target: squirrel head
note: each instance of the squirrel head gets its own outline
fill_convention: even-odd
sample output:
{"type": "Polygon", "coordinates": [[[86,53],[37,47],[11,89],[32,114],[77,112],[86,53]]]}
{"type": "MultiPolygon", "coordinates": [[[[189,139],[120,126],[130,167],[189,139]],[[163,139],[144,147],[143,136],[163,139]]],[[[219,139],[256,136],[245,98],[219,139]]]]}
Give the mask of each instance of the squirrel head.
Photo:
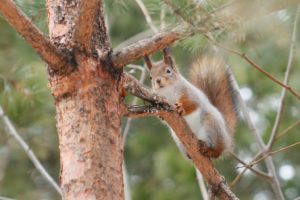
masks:
{"type": "Polygon", "coordinates": [[[178,74],[174,61],[167,51],[164,50],[164,59],[161,61],[157,61],[159,62],[152,63],[149,57],[145,57],[145,60],[146,66],[150,73],[150,78],[152,83],[152,87],[154,90],[158,90],[174,84],[178,79],[179,74],[178,74]]]}

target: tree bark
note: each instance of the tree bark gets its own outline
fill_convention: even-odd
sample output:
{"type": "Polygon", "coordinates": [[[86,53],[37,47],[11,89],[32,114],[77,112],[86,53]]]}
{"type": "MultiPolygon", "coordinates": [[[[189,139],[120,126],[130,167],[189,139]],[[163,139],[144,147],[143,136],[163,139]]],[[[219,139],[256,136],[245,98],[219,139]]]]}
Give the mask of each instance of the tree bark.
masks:
{"type": "MultiPolygon", "coordinates": [[[[85,48],[75,45],[72,42],[74,27],[74,18],[79,8],[79,1],[55,0],[47,0],[49,30],[51,39],[58,47],[61,45],[69,48],[74,63],[67,67],[69,71],[54,71],[49,68],[49,75],[50,87],[55,100],[57,124],[59,138],[59,142],[61,166],[60,176],[63,199],[99,199],[103,200],[124,199],[123,189],[122,166],[123,159],[122,138],[120,131],[121,118],[120,107],[122,101],[119,88],[121,71],[111,70],[111,65],[107,58],[110,47],[106,31],[98,31],[99,37],[87,37],[80,38],[81,45],[84,43],[84,39],[89,40],[85,42],[95,44],[99,38],[103,41],[97,50],[103,57],[99,58],[89,51],[84,52],[85,48]]],[[[98,27],[102,26],[102,30],[107,30],[103,28],[102,13],[102,3],[100,0],[96,18],[98,19],[98,27]]],[[[86,10],[82,13],[89,13],[86,10]]],[[[87,5],[88,8],[92,7],[87,5]]]]}
{"type": "Polygon", "coordinates": [[[119,80],[114,80],[110,74],[103,70],[103,66],[99,66],[93,59],[79,56],[78,60],[78,71],[67,77],[51,76],[50,80],[56,106],[57,126],[59,137],[59,143],[61,163],[61,185],[64,199],[123,199],[123,189],[122,166],[123,157],[122,144],[122,140],[120,132],[120,110],[119,108],[121,103],[118,85],[119,80]],[[62,93],[62,89],[67,89],[62,93]]]}

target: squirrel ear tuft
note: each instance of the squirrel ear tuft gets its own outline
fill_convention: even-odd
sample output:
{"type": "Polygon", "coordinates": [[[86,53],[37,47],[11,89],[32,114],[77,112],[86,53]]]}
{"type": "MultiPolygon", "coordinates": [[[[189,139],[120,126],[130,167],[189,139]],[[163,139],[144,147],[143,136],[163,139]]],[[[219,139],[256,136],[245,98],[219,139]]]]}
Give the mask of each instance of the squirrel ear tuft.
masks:
{"type": "Polygon", "coordinates": [[[149,56],[147,54],[144,58],[146,68],[150,71],[151,70],[153,65],[152,66],[152,62],[149,56]]]}
{"type": "Polygon", "coordinates": [[[168,65],[172,68],[175,69],[174,61],[170,53],[169,47],[167,47],[163,49],[163,55],[164,63],[168,65]]]}

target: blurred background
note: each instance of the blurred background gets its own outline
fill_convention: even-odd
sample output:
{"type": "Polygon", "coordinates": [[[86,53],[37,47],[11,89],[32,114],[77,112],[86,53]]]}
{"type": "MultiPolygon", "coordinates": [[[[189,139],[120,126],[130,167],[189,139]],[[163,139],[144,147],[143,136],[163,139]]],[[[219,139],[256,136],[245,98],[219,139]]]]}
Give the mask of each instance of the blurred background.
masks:
{"type": "MultiPolygon", "coordinates": [[[[58,181],[59,169],[58,139],[55,124],[55,111],[52,98],[47,83],[47,78],[45,65],[32,49],[8,24],[0,15],[0,104],[7,115],[12,121],[22,138],[26,141],[50,174],[58,181]]],[[[168,132],[168,128],[155,118],[134,119],[131,124],[125,150],[125,157],[132,197],[133,200],[145,199],[166,200],[186,199],[191,200],[202,199],[197,182],[193,166],[183,158],[168,132]]],[[[255,3],[249,12],[253,19],[242,21],[234,26],[224,21],[229,26],[222,30],[214,32],[212,36],[223,46],[243,52],[272,75],[283,81],[289,55],[293,25],[295,20],[296,6],[292,6],[288,8],[256,17],[256,10],[260,5],[255,3]]],[[[218,49],[202,35],[199,34],[176,43],[171,49],[180,70],[184,75],[188,75],[189,65],[196,59],[209,53],[213,52],[224,58],[230,65],[241,89],[241,93],[249,108],[251,117],[264,141],[268,141],[275,119],[280,100],[281,87],[256,70],[240,57],[225,51],[218,49]]],[[[60,199],[56,192],[38,172],[14,138],[9,135],[7,129],[1,118],[0,123],[0,196],[28,200],[36,199],[53,200],[60,199]]],[[[152,34],[138,5],[134,0],[106,0],[106,12],[113,47],[119,48],[127,44],[152,34]]],[[[299,145],[285,151],[272,155],[282,189],[286,199],[294,199],[300,195],[300,172],[299,145]]],[[[265,200],[274,198],[272,189],[268,181],[248,171],[232,189],[242,200],[265,200]]],[[[234,153],[245,162],[249,162],[259,151],[256,141],[241,118],[236,132],[234,153]]],[[[45,1],[20,0],[16,2],[41,30],[47,33],[47,23],[45,5],[45,1]]],[[[183,21],[173,13],[168,5],[158,0],[143,0],[156,26],[160,25],[161,10],[165,9],[165,20],[168,27],[183,21]]],[[[299,120],[299,100],[288,93],[286,99],[278,134],[299,120]]],[[[242,169],[236,160],[230,156],[214,161],[217,168],[230,184],[242,169]]],[[[296,126],[274,143],[272,150],[276,150],[299,141],[300,126],[296,126]]],[[[296,48],[289,85],[299,91],[300,53],[296,48]]],[[[181,9],[183,16],[194,21],[199,15],[187,1],[172,0],[172,5],[181,9]]],[[[228,5],[229,1],[220,0],[216,1],[199,1],[208,12],[228,5]]],[[[127,68],[133,74],[139,79],[140,71],[127,68]]],[[[267,170],[262,162],[254,168],[261,170],[267,170]]],[[[153,59],[160,59],[160,54],[154,54],[153,59]]],[[[144,83],[149,85],[150,81],[148,76],[144,83]]],[[[128,103],[132,101],[132,97],[128,97],[128,103]]],[[[136,65],[143,65],[139,61],[136,65]]],[[[298,38],[295,44],[299,44],[298,38]]]]}

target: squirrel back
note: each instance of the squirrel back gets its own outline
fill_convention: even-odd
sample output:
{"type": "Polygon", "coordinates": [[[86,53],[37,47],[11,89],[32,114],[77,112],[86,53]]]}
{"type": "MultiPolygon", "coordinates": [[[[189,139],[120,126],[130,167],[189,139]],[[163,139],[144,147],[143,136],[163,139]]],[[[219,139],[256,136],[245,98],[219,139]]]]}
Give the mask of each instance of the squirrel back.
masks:
{"type": "Polygon", "coordinates": [[[209,57],[205,57],[195,61],[192,65],[190,72],[190,80],[194,85],[200,89],[205,93],[212,104],[220,111],[223,116],[227,126],[229,133],[233,134],[235,129],[238,114],[237,109],[237,96],[230,70],[226,63],[220,59],[216,58],[209,57]]]}

